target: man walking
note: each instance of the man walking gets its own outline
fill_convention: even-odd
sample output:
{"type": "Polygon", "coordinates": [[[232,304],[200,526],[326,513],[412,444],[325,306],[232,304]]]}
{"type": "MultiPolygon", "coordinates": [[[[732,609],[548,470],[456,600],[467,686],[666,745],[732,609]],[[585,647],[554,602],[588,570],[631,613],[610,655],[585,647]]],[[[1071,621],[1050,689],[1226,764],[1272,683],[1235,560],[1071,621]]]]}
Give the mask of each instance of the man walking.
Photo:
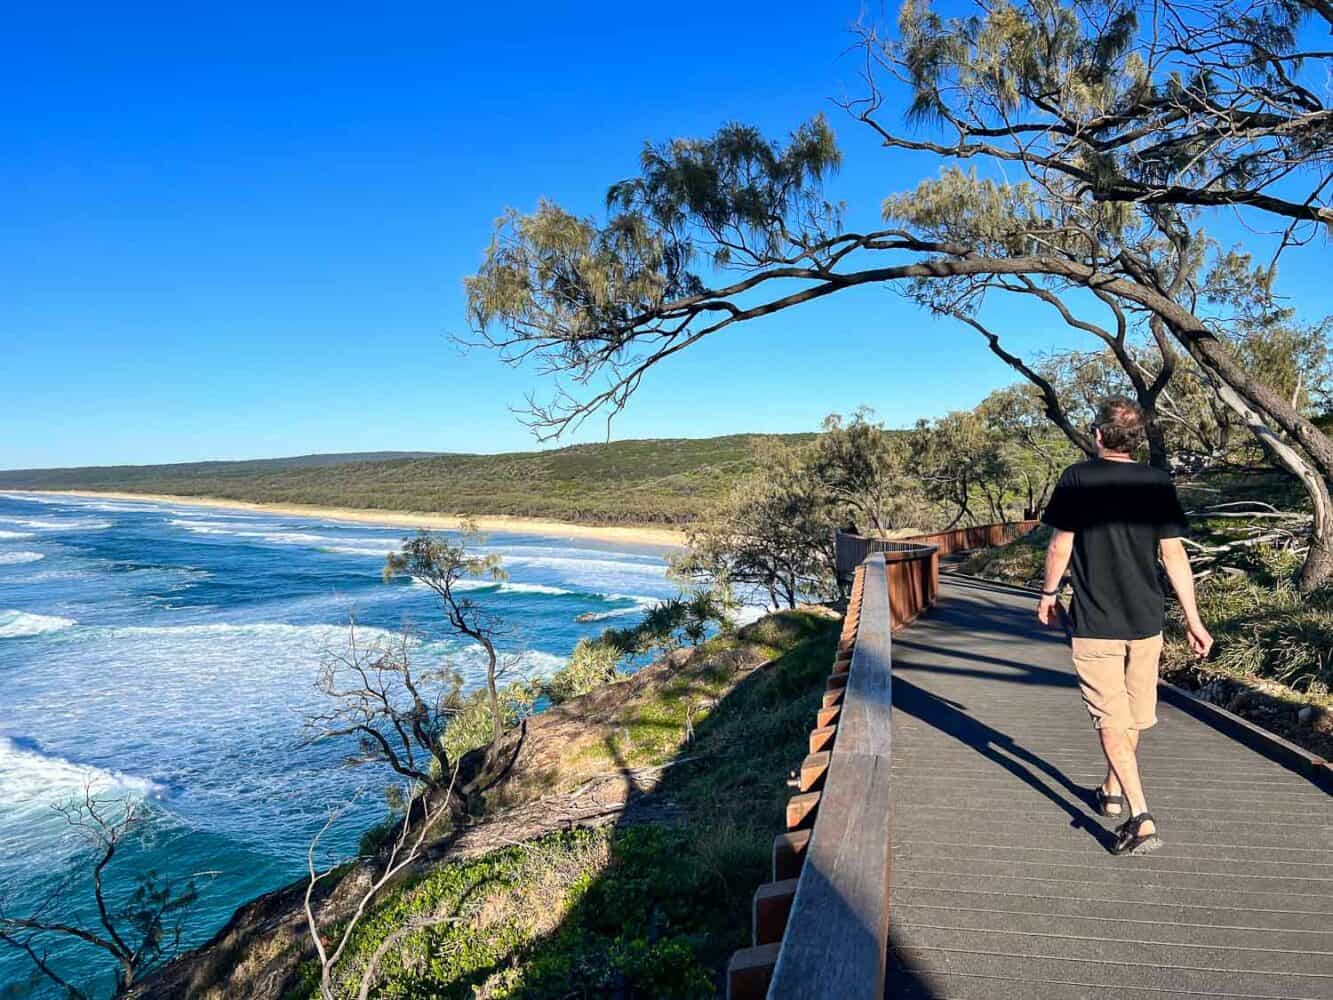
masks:
{"type": "Polygon", "coordinates": [[[1163,843],[1147,806],[1136,760],[1140,733],[1156,723],[1156,688],[1166,602],[1158,573],[1158,554],[1184,613],[1190,646],[1197,655],[1206,657],[1213,640],[1199,617],[1188,556],[1181,541],[1187,522],[1170,477],[1165,472],[1134,461],[1132,455],[1144,443],[1144,413],[1134,402],[1117,396],[1101,404],[1094,427],[1099,457],[1069,467],[1063,474],[1041,520],[1054,529],[1046,556],[1044,585],[1036,616],[1044,625],[1055,622],[1058,592],[1072,556],[1073,597],[1071,607],[1073,658],[1084,702],[1095,724],[1108,765],[1106,779],[1096,792],[1098,812],[1105,816],[1121,816],[1128,800],[1129,818],[1117,831],[1113,854],[1146,854],[1163,843]]]}

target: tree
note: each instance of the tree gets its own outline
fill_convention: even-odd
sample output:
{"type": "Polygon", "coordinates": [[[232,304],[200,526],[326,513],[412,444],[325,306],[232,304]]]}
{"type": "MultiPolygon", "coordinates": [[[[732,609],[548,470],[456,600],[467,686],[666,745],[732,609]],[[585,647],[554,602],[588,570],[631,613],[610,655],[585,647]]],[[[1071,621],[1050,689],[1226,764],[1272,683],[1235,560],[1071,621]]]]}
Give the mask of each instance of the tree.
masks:
{"type": "Polygon", "coordinates": [[[873,410],[861,406],[846,423],[839,414],[831,414],[825,419],[808,460],[810,471],[827,493],[831,502],[878,535],[909,523],[916,509],[912,501],[916,483],[907,472],[908,450],[904,439],[873,420],[873,410]]]}
{"type": "Polygon", "coordinates": [[[466,595],[464,581],[481,578],[499,581],[507,578],[497,555],[469,555],[467,544],[478,544],[482,538],[471,524],[465,524],[462,539],[457,543],[423,530],[415,537],[405,541],[400,552],[391,554],[386,559],[384,578],[388,581],[399,575],[406,575],[430,589],[437,597],[449,626],[455,633],[473,640],[481,647],[486,658],[486,684],[491,712],[493,741],[500,739],[504,728],[504,713],[500,704],[498,680],[513,667],[512,659],[504,661],[497,648],[497,641],[509,633],[500,617],[466,595]]]}
{"type": "MultiPolygon", "coordinates": [[[[319,964],[321,1000],[336,1000],[335,985],[340,966],[366,913],[384,888],[422,859],[428,836],[447,815],[457,774],[456,765],[441,795],[428,794],[430,790],[410,782],[401,790],[403,802],[423,804],[420,819],[413,824],[411,808],[399,825],[385,853],[369,876],[363,889],[349,902],[350,912],[338,920],[335,928],[322,927],[315,903],[315,894],[321,882],[335,874],[343,866],[334,858],[326,866],[317,864],[316,857],[321,839],[343,812],[339,809],[332,810],[325,824],[312,840],[307,850],[307,883],[303,906],[308,931],[315,948],[319,964]]],[[[413,933],[454,920],[454,914],[437,914],[413,918],[387,934],[365,962],[356,983],[358,1000],[367,1000],[378,978],[379,967],[385,957],[413,933]]]]}
{"type": "Polygon", "coordinates": [[[1036,518],[1044,508],[1056,483],[1066,467],[1079,459],[1080,451],[1046,421],[1040,391],[1033,386],[1020,384],[994,391],[979,404],[977,411],[993,434],[1000,438],[1000,448],[1010,475],[1010,490],[1018,499],[1021,516],[1026,519],[1036,518]]]}
{"type": "MultiPolygon", "coordinates": [[[[453,790],[451,778],[455,771],[444,735],[460,708],[462,677],[447,664],[422,669],[413,663],[416,638],[408,631],[383,639],[377,637],[365,642],[354,621],[348,629],[345,645],[326,649],[315,686],[333,703],[327,711],[311,713],[305,720],[310,742],[356,737],[359,750],[345,761],[353,766],[371,763],[387,764],[398,776],[437,795],[453,790]]],[[[451,806],[458,815],[464,810],[461,802],[451,806]]]]}
{"type": "Polygon", "coordinates": [[[1333,442],[1307,415],[1240,362],[1213,325],[1198,313],[1198,274],[1213,249],[1198,221],[1203,211],[1229,210],[1281,228],[1271,233],[1270,275],[1282,253],[1310,242],[1331,223],[1329,148],[1333,118],[1310,81],[1330,62],[1329,53],[1302,47],[1301,24],[1312,18],[1333,22],[1326,3],[1260,0],[1228,5],[1097,0],[1068,5],[1036,0],[981,5],[977,17],[944,20],[923,3],[908,0],[892,37],[864,30],[868,95],[845,108],[888,147],[1012,170],[1021,180],[992,179],[951,167],[913,191],[884,201],[882,228],[845,227],[842,207],[824,199],[821,185],[842,159],[828,122],[817,116],[777,144],[745,125],[727,125],[709,139],[681,139],[645,148],[640,175],[610,187],[606,221],[578,218],[545,201],[531,215],[506,214],[479,270],[466,284],[475,337],[514,362],[535,357],[564,380],[551,403],[531,407],[538,433],[555,435],[600,409],[621,410],[653,365],[726,328],[865,284],[899,283],[960,315],[976,316],[988,294],[1024,294],[1043,301],[1112,306],[1157,346],[1164,365],[1143,382],[1160,396],[1177,346],[1199,365],[1222,399],[1307,487],[1317,517],[1301,585],[1316,586],[1333,575],[1333,517],[1327,502],[1333,442]],[[884,125],[885,76],[907,89],[910,136],[884,125]]]}
{"type": "Polygon", "coordinates": [[[97,927],[53,919],[47,915],[57,903],[66,902],[82,869],[77,868],[29,915],[19,916],[7,912],[0,904],[0,942],[26,954],[39,974],[69,997],[87,1000],[88,994],[61,974],[51,959],[46,943],[53,938],[71,940],[101,951],[114,962],[116,994],[131,989],[145,973],[167,962],[178,950],[189,909],[198,901],[199,893],[194,878],[179,888],[152,870],[135,875],[131,891],[116,894],[108,885],[113,863],[122,851],[145,833],[151,815],[141,800],[100,798],[89,783],[78,801],[53,807],[91,849],[89,857],[90,894],[97,914],[97,927]]]}
{"type": "Polygon", "coordinates": [[[918,422],[911,437],[911,467],[924,486],[926,496],[931,500],[953,510],[945,530],[952,528],[964,520],[976,522],[971,507],[978,491],[983,491],[986,481],[1003,477],[998,451],[980,416],[976,412],[956,411],[933,422],[923,420],[918,422]]]}
{"type": "Polygon", "coordinates": [[[673,574],[686,579],[718,581],[725,586],[756,586],[763,589],[773,607],[794,607],[804,597],[818,597],[833,591],[832,533],[838,524],[836,511],[803,451],[769,442],[757,447],[756,470],[736,483],[725,497],[687,529],[688,552],[671,560],[673,574]]]}

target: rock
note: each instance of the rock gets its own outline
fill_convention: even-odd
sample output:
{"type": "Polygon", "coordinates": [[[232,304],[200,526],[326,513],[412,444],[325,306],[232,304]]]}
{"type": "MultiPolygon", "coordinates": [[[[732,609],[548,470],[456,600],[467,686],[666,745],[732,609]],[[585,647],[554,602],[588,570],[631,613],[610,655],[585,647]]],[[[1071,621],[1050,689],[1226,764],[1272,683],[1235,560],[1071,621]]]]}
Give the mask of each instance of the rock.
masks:
{"type": "Polygon", "coordinates": [[[1326,709],[1318,709],[1311,724],[1314,731],[1322,735],[1329,736],[1333,736],[1333,713],[1326,709]]]}
{"type": "Polygon", "coordinates": [[[1260,703],[1261,697],[1257,692],[1246,690],[1240,690],[1226,706],[1227,710],[1238,713],[1254,707],[1260,703]]]}
{"type": "Polygon", "coordinates": [[[1309,725],[1314,721],[1316,714],[1316,710],[1315,706],[1305,706],[1299,710],[1297,716],[1298,722],[1302,725],[1309,725]]]}

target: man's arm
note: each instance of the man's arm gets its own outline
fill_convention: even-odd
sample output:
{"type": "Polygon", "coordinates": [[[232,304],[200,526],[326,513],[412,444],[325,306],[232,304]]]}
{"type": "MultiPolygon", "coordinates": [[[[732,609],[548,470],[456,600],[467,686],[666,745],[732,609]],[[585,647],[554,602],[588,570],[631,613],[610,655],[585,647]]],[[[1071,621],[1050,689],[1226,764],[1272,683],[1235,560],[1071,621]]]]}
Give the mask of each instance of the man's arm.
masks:
{"type": "Polygon", "coordinates": [[[1074,540],[1074,532],[1054,528],[1046,554],[1043,593],[1038,606],[1037,613],[1038,620],[1043,624],[1049,625],[1054,623],[1054,618],[1058,591],[1071,559],[1074,540]]]}
{"type": "Polygon", "coordinates": [[[1198,611],[1192,572],[1186,550],[1180,538],[1162,538],[1159,544],[1161,557],[1168,577],[1184,613],[1187,629],[1188,640],[1192,650],[1200,657],[1207,656],[1214,641],[1203,624],[1198,611]]]}

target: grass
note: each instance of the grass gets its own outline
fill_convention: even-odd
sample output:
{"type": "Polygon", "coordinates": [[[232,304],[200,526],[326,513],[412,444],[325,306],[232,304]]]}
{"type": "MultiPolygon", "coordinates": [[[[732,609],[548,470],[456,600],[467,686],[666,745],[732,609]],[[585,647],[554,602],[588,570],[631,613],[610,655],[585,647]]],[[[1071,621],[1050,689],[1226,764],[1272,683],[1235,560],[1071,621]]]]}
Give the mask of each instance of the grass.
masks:
{"type": "Polygon", "coordinates": [[[1009,544],[977,551],[966,558],[960,568],[961,572],[972,575],[1023,586],[1041,585],[1044,568],[1045,550],[1051,535],[1051,529],[1043,525],[1019,539],[1009,544]]]}
{"type": "MultiPolygon", "coordinates": [[[[364,959],[394,929],[420,916],[445,916],[450,922],[412,934],[384,965],[375,997],[501,998],[609,995],[650,998],[715,997],[730,952],[748,943],[750,897],[766,878],[772,837],[782,828],[787,773],[800,762],[833,656],[838,621],[815,613],[786,612],[707,643],[664,681],[647,687],[619,711],[605,763],[618,767],[636,767],[692,758],[670,769],[652,795],[677,807],[678,822],[564,832],[514,846],[471,861],[441,865],[386,894],[358,931],[339,986],[341,996],[350,996],[364,959]],[[773,653],[770,665],[738,676],[728,656],[741,643],[773,653]]],[[[312,965],[292,1000],[318,995],[312,965]]]]}
{"type": "MultiPolygon", "coordinates": [[[[81,489],[202,496],[261,503],[294,503],[398,511],[425,511],[472,515],[518,515],[591,523],[667,524],[689,522],[740,475],[752,470],[755,435],[741,434],[701,439],[654,439],[574,446],[554,450],[486,455],[482,454],[307,456],[293,459],[44,470],[0,471],[0,489],[81,489]]],[[[809,441],[814,435],[782,435],[790,443],[809,441]]]]}

